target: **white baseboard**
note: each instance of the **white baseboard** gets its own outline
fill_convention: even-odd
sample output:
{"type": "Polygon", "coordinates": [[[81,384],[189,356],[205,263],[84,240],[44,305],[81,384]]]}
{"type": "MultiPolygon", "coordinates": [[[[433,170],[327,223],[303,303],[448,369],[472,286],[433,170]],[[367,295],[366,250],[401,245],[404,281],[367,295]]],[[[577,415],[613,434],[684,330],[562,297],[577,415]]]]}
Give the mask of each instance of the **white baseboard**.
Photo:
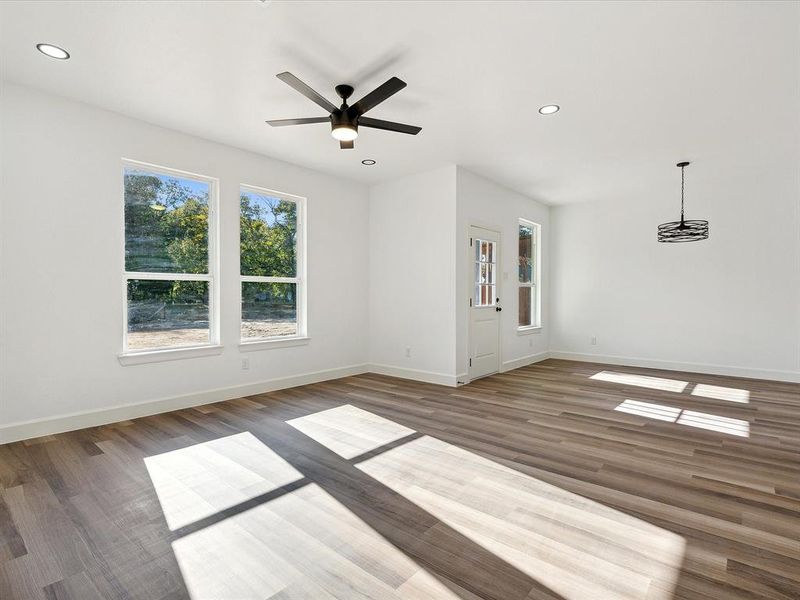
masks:
{"type": "MultiPolygon", "coordinates": [[[[387,365],[371,364],[367,366],[370,372],[429,383],[455,387],[468,381],[469,373],[458,374],[454,376],[447,374],[413,369],[409,369],[387,365]]],[[[543,352],[503,362],[501,366],[500,372],[505,372],[544,360],[550,357],[550,352],[543,352]]]]}
{"type": "Polygon", "coordinates": [[[563,351],[550,351],[550,358],[640,367],[680,371],[758,379],[789,382],[800,382],[800,372],[774,370],[699,363],[670,361],[608,355],[578,353],[563,351]]]}
{"type": "Polygon", "coordinates": [[[367,371],[378,374],[413,380],[447,386],[456,387],[460,376],[414,369],[403,368],[389,365],[377,364],[368,364],[367,371]]]}
{"type": "MultiPolygon", "coordinates": [[[[467,374],[455,375],[376,364],[360,364],[211,390],[97,410],[72,413],[49,418],[13,423],[0,427],[0,444],[112,423],[237,398],[370,372],[407,379],[453,387],[466,380],[467,374]]],[[[698,363],[690,363],[595,354],[587,354],[552,350],[503,362],[501,372],[505,372],[550,358],[691,372],[791,382],[800,382],[800,372],[757,369],[698,363]]]]}
{"type": "Polygon", "coordinates": [[[227,400],[349,376],[368,372],[368,365],[362,364],[317,371],[309,373],[199,392],[144,402],[124,405],[111,408],[66,414],[44,419],[13,423],[0,427],[0,444],[106,424],[227,400]]]}
{"type": "Polygon", "coordinates": [[[551,357],[551,353],[547,351],[525,356],[524,357],[502,362],[501,372],[504,372],[530,365],[547,359],[551,357]]]}

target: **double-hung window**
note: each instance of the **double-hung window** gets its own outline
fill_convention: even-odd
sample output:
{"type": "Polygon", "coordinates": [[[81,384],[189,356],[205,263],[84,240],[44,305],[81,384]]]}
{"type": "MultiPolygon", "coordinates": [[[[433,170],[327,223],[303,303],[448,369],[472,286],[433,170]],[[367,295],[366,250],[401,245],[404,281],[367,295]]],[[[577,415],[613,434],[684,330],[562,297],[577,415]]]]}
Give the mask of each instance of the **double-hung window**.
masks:
{"type": "Polygon", "coordinates": [[[518,326],[520,330],[533,329],[541,326],[540,313],[540,285],[539,248],[540,226],[535,223],[520,219],[518,227],[518,326]]]}
{"type": "Polygon", "coordinates": [[[216,309],[216,219],[217,183],[215,179],[146,164],[125,161],[123,166],[125,238],[125,291],[126,305],[123,349],[125,353],[214,345],[219,343],[216,309]]]}
{"type": "Polygon", "coordinates": [[[304,229],[305,199],[256,187],[242,185],[240,191],[241,338],[244,343],[296,338],[303,338],[307,335],[305,313],[305,280],[304,229]]]}

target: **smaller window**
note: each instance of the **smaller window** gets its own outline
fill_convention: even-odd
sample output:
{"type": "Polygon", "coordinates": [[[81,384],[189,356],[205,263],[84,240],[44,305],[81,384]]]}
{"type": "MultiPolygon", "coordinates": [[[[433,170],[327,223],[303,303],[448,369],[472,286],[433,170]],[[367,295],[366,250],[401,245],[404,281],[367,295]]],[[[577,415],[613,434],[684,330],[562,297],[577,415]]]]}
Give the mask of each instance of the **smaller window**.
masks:
{"type": "Polygon", "coordinates": [[[519,328],[540,327],[540,296],[539,291],[540,276],[538,248],[538,241],[540,229],[540,225],[520,219],[519,223],[518,262],[518,297],[519,301],[518,324],[519,328]]]}
{"type": "Polygon", "coordinates": [[[304,302],[303,223],[304,199],[250,186],[242,186],[240,192],[241,338],[243,342],[305,336],[304,302]]]}

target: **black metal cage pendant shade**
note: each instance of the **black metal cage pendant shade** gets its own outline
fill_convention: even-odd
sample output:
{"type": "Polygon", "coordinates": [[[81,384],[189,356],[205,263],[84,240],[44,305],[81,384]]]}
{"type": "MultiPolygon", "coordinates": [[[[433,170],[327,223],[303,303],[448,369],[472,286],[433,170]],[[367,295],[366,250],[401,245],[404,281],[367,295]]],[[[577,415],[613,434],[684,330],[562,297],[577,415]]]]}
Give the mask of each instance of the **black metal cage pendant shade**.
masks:
{"type": "Polygon", "coordinates": [[[681,217],[680,221],[676,221],[664,223],[658,226],[658,241],[666,243],[687,242],[704,240],[708,238],[709,234],[709,225],[707,220],[685,220],[684,215],[684,168],[690,164],[689,162],[681,162],[676,165],[681,168],[681,217]]]}

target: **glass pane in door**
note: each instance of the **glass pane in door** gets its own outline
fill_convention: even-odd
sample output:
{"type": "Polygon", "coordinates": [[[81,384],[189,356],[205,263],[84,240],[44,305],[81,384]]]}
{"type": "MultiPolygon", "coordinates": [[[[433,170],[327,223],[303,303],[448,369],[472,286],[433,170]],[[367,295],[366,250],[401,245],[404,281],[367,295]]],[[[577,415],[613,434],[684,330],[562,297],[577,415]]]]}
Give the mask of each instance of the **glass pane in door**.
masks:
{"type": "Polygon", "coordinates": [[[495,270],[496,266],[495,259],[495,242],[490,240],[484,240],[476,239],[474,242],[476,250],[475,255],[475,267],[474,271],[475,275],[473,284],[474,290],[474,296],[473,298],[474,306],[480,307],[485,306],[494,306],[496,301],[494,289],[495,279],[495,270]]]}

